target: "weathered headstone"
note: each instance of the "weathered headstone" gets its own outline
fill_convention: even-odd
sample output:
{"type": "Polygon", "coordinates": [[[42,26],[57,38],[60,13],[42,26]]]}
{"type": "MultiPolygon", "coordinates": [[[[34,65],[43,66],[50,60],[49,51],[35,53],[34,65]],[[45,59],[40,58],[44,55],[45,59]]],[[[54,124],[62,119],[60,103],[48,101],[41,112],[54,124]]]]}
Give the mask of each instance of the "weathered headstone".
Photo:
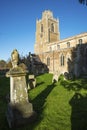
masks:
{"type": "Polygon", "coordinates": [[[28,89],[32,89],[35,88],[36,84],[36,80],[34,75],[32,74],[33,75],[29,75],[28,79],[29,77],[28,89]]]}
{"type": "Polygon", "coordinates": [[[58,70],[59,71],[54,71],[53,75],[52,82],[58,82],[59,77],[60,75],[60,71],[58,70]]]}
{"type": "Polygon", "coordinates": [[[14,50],[11,55],[12,66],[12,70],[11,68],[10,71],[5,74],[7,75],[5,76],[10,77],[10,102],[9,102],[6,114],[7,120],[10,128],[15,127],[21,126],[27,124],[28,122],[28,124],[34,121],[36,116],[36,114],[33,110],[33,107],[31,103],[29,102],[28,97],[27,89],[26,80],[26,74],[27,72],[20,67],[18,65],[18,59],[19,55],[17,51],[18,50],[14,50]]]}
{"type": "Polygon", "coordinates": [[[70,73],[66,72],[64,74],[64,80],[68,80],[69,78],[69,74],[70,73]]]}

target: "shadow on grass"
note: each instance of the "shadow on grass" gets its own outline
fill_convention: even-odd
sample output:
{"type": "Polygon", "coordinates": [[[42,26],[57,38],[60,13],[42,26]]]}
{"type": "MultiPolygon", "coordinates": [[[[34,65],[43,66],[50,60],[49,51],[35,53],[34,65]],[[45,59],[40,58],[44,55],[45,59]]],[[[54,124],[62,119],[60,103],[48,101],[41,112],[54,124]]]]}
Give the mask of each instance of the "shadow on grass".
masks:
{"type": "Polygon", "coordinates": [[[84,94],[82,95],[80,91],[82,89],[87,90],[87,79],[77,79],[79,80],[71,81],[65,80],[61,80],[60,84],[69,91],[71,90],[75,93],[74,95],[69,102],[69,105],[70,103],[72,109],[71,116],[71,130],[87,130],[87,97],[86,93],[84,96],[84,94]]]}
{"type": "Polygon", "coordinates": [[[87,94],[86,96],[82,96],[80,93],[76,92],[70,101],[71,102],[69,102],[72,108],[71,119],[71,130],[87,130],[87,94]]]}
{"type": "Polygon", "coordinates": [[[33,105],[35,112],[36,110],[37,116],[37,120],[34,126],[33,125],[33,129],[39,124],[44,117],[43,112],[44,107],[44,103],[45,103],[48,96],[56,85],[57,84],[53,83],[52,84],[47,86],[46,89],[44,89],[39,95],[38,94],[36,98],[32,100],[33,105]]]}
{"type": "Polygon", "coordinates": [[[87,89],[87,79],[80,79],[77,81],[78,80],[73,81],[63,80],[59,83],[68,90],[71,91],[69,90],[78,91],[82,89],[87,89]]]}
{"type": "Polygon", "coordinates": [[[38,87],[43,84],[45,83],[43,82],[39,82],[41,83],[38,83],[37,82],[36,87],[38,87]]]}

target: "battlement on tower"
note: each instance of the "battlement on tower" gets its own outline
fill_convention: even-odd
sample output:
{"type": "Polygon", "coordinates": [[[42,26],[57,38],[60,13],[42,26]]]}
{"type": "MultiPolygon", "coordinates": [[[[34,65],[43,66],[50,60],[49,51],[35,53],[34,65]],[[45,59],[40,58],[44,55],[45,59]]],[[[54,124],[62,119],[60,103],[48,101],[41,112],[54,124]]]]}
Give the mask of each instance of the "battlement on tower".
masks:
{"type": "Polygon", "coordinates": [[[53,13],[49,10],[45,10],[42,14],[42,19],[45,18],[53,18],[53,13]]]}

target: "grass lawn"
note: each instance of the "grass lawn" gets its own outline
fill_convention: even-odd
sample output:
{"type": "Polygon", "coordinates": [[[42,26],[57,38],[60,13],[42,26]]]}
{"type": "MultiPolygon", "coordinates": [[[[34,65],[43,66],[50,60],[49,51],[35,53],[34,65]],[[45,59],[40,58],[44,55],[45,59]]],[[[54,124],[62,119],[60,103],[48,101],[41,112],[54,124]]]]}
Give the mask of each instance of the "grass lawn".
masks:
{"type": "MultiPolygon", "coordinates": [[[[29,99],[30,101],[33,105],[34,109],[37,113],[37,118],[36,122],[32,123],[31,125],[25,126],[21,128],[17,128],[17,130],[87,130],[87,79],[80,79],[72,81],[64,80],[62,76],[60,78],[58,83],[53,84],[52,81],[52,74],[46,74],[38,76],[37,77],[36,79],[37,83],[36,88],[29,90],[29,99]]],[[[6,120],[5,114],[7,107],[7,103],[5,98],[9,91],[9,79],[5,78],[0,78],[0,129],[3,130],[10,130],[10,129],[6,120]]]]}

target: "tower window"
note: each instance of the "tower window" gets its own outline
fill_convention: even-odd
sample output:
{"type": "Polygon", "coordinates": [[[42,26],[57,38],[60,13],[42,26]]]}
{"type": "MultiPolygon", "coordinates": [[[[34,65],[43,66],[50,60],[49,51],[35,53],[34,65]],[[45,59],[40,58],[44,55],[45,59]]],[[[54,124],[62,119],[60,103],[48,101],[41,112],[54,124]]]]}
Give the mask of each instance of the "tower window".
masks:
{"type": "Polygon", "coordinates": [[[60,49],[60,45],[57,45],[57,49],[59,50],[60,49]]]}
{"type": "Polygon", "coordinates": [[[41,24],[41,32],[43,32],[43,24],[41,24]]]}
{"type": "Polygon", "coordinates": [[[64,58],[65,60],[63,53],[60,58],[60,65],[63,66],[64,66],[64,58]]]}
{"type": "Polygon", "coordinates": [[[50,47],[50,51],[52,51],[52,47],[50,47]]]}
{"type": "Polygon", "coordinates": [[[79,43],[81,46],[82,42],[82,39],[79,39],[79,43]]]}
{"type": "Polygon", "coordinates": [[[51,31],[54,32],[54,24],[52,22],[51,27],[51,31]]]}
{"type": "Polygon", "coordinates": [[[50,58],[48,56],[47,61],[47,66],[50,66],[50,58]]]}
{"type": "Polygon", "coordinates": [[[70,42],[67,42],[67,48],[70,48],[70,42]]]}

